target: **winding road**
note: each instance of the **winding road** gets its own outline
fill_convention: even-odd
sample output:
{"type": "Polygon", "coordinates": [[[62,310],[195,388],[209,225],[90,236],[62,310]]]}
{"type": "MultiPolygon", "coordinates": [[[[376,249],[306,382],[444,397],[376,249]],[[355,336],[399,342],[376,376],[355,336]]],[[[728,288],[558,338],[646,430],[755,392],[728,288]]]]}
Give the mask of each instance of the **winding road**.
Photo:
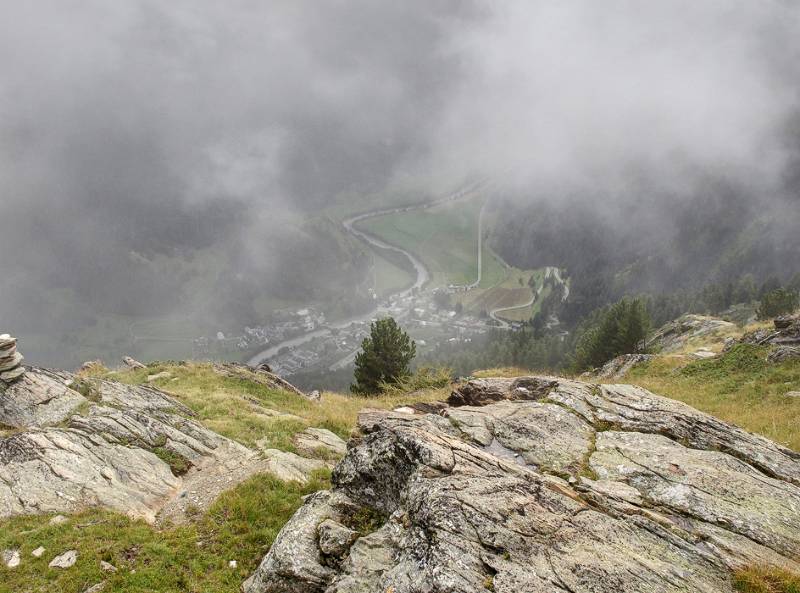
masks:
{"type": "MultiPolygon", "coordinates": [[[[416,273],[415,281],[411,286],[389,296],[387,301],[407,296],[417,289],[421,289],[430,279],[430,272],[424,264],[417,256],[398,246],[390,244],[375,236],[356,227],[356,223],[370,218],[424,209],[465,198],[472,192],[482,187],[488,180],[482,180],[471,184],[443,198],[421,204],[372,211],[351,217],[342,222],[345,231],[372,246],[400,253],[410,261],[416,273]]],[[[268,347],[255,355],[248,360],[248,365],[255,367],[277,355],[284,348],[294,348],[315,339],[329,335],[335,329],[342,329],[355,322],[373,320],[380,306],[376,307],[367,313],[330,324],[325,328],[318,329],[268,347]]],[[[480,262],[481,254],[481,230],[482,208],[479,220],[478,280],[470,286],[476,286],[480,281],[481,266],[480,262]]],[[[348,362],[353,355],[352,353],[329,367],[333,370],[348,362]]]]}

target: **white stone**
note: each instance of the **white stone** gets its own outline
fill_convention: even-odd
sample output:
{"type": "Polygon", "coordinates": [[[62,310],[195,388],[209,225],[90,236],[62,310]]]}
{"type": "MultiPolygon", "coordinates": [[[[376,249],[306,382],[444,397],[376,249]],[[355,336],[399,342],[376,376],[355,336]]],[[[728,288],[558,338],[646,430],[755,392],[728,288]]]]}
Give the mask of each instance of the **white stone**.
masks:
{"type": "Polygon", "coordinates": [[[32,556],[36,557],[37,558],[41,557],[45,551],[44,547],[41,546],[32,551],[32,556]]]}
{"type": "Polygon", "coordinates": [[[19,550],[12,550],[8,549],[3,551],[2,554],[3,563],[5,564],[7,568],[16,568],[20,563],[20,555],[19,550]]]}
{"type": "Polygon", "coordinates": [[[56,568],[67,569],[72,567],[76,563],[78,556],[78,552],[75,550],[69,550],[55,557],[49,564],[49,568],[56,568]]]}

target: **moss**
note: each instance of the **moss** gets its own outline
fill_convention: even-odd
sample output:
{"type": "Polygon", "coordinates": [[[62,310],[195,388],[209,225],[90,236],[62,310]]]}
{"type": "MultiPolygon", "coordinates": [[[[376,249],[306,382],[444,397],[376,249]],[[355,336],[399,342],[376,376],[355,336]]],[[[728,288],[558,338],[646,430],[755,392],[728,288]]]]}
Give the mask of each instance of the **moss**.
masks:
{"type": "Polygon", "coordinates": [[[74,391],[79,393],[88,400],[95,402],[100,402],[101,398],[98,385],[96,381],[89,377],[83,377],[77,376],[69,387],[74,391]]]}
{"type": "Polygon", "coordinates": [[[162,446],[151,448],[151,451],[169,466],[172,473],[176,476],[181,476],[188,472],[192,465],[190,461],[182,455],[166,448],[162,446]]]}
{"type": "Polygon", "coordinates": [[[387,518],[384,514],[370,507],[364,506],[347,518],[345,522],[348,527],[358,532],[362,536],[372,533],[381,527],[386,522],[387,518]]]}

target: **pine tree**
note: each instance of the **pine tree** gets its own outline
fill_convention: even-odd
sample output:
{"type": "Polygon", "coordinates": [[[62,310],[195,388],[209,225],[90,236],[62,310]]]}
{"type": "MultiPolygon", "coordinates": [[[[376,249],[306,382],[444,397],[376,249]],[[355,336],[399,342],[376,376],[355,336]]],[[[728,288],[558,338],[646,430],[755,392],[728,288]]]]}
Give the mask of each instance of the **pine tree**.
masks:
{"type": "Polygon", "coordinates": [[[371,325],[370,335],[362,341],[361,349],[355,360],[354,383],[349,387],[353,393],[364,395],[373,395],[380,392],[381,383],[396,384],[410,374],[410,364],[416,353],[416,347],[414,342],[397,324],[393,318],[388,317],[374,321],[371,325]]]}

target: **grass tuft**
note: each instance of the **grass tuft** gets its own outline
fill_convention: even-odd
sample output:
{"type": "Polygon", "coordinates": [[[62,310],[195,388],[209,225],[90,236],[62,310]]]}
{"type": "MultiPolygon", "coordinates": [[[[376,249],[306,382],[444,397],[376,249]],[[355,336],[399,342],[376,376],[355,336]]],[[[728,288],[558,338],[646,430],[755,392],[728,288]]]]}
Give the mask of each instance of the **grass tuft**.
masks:
{"type": "Polygon", "coordinates": [[[800,575],[786,570],[772,567],[749,567],[738,571],[734,575],[734,585],[737,591],[744,593],[800,593],[800,575]]]}

